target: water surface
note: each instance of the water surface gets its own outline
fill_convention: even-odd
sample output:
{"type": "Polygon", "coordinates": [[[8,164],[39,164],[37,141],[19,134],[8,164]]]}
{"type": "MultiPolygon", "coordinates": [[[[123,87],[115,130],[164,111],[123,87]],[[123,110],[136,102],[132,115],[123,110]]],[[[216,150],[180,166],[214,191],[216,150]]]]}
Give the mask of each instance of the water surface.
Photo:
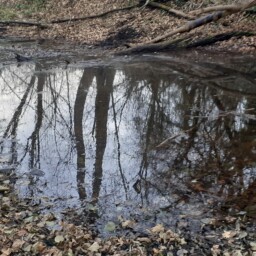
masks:
{"type": "Polygon", "coordinates": [[[157,54],[129,57],[95,57],[67,55],[63,56],[37,57],[30,62],[18,63],[13,59],[0,65],[0,141],[1,145],[0,158],[0,172],[11,172],[15,174],[15,188],[21,198],[29,199],[30,203],[42,205],[42,209],[59,212],[74,208],[79,216],[77,221],[97,221],[99,228],[110,220],[116,221],[118,216],[137,221],[146,227],[160,222],[173,227],[182,219],[189,219],[191,225],[195,230],[200,228],[200,220],[208,218],[223,218],[228,215],[245,215],[255,218],[256,157],[256,58],[215,54],[207,54],[203,52],[183,52],[178,54],[157,54]],[[92,218],[89,212],[95,212],[92,218]]]}

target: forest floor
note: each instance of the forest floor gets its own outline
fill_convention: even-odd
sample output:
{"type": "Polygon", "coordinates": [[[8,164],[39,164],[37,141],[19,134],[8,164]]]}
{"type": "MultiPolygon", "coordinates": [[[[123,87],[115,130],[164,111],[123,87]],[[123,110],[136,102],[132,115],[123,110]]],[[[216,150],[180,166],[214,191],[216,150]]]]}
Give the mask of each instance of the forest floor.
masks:
{"type": "MultiPolygon", "coordinates": [[[[0,174],[0,255],[51,255],[55,256],[66,255],[70,256],[75,255],[156,255],[160,256],[165,255],[211,255],[215,256],[220,255],[256,255],[256,235],[252,225],[245,225],[247,218],[242,215],[235,218],[228,218],[221,221],[212,219],[202,219],[202,233],[198,235],[189,233],[183,223],[174,231],[166,228],[159,224],[142,233],[136,233],[132,236],[113,236],[106,239],[101,238],[86,226],[72,224],[72,221],[62,220],[53,214],[41,214],[39,209],[19,200],[11,187],[10,177],[0,174]]],[[[98,17],[60,23],[53,23],[53,21],[64,19],[70,19],[101,14],[111,10],[137,4],[137,1],[119,0],[64,0],[58,1],[50,0],[44,5],[44,0],[35,0],[33,5],[31,1],[0,0],[0,20],[37,22],[48,25],[45,29],[34,26],[8,25],[0,23],[0,38],[10,36],[33,39],[40,41],[45,39],[56,40],[87,47],[100,47],[114,51],[126,49],[127,44],[135,44],[144,43],[185,24],[187,20],[173,16],[161,10],[148,7],[135,7],[128,10],[114,12],[98,17]]],[[[236,32],[255,32],[255,17],[242,13],[231,15],[218,21],[195,29],[188,33],[194,40],[225,33],[236,32]]],[[[235,37],[205,47],[215,51],[226,51],[256,54],[256,35],[235,37]]],[[[166,3],[172,7],[186,12],[202,7],[202,1],[189,1],[178,7],[172,1],[166,3]]],[[[132,231],[134,223],[129,220],[120,220],[120,228],[132,231]]],[[[115,228],[112,223],[108,223],[107,230],[111,233],[115,228]]],[[[219,1],[212,1],[213,5],[219,1]]]]}
{"type": "MultiPolygon", "coordinates": [[[[47,25],[46,29],[35,26],[27,26],[15,24],[0,24],[0,36],[7,35],[43,40],[44,39],[50,39],[65,40],[74,43],[87,46],[99,46],[116,50],[125,49],[128,44],[142,44],[173,30],[187,23],[187,19],[178,17],[160,9],[155,9],[150,6],[139,6],[128,9],[113,12],[100,16],[105,13],[114,9],[125,8],[128,6],[138,5],[139,1],[133,0],[96,0],[92,1],[88,0],[80,0],[76,1],[70,0],[55,1],[51,0],[47,1],[41,0],[30,1],[18,0],[0,0],[1,9],[0,12],[0,20],[8,20],[36,22],[47,25]],[[60,19],[67,19],[67,22],[57,23],[60,19]],[[75,18],[84,18],[76,21],[71,21],[75,18]]],[[[185,34],[188,35],[191,42],[212,37],[220,34],[225,35],[235,32],[238,33],[242,32],[255,33],[255,14],[250,15],[246,12],[231,15],[219,20],[197,28],[185,34]]],[[[229,38],[224,35],[225,40],[221,40],[204,47],[210,49],[224,51],[256,53],[256,34],[248,36],[236,36],[229,38]]],[[[193,0],[195,1],[164,1],[167,6],[186,13],[209,5],[209,0],[205,6],[203,1],[193,0]],[[179,2],[179,6],[174,4],[179,2]]],[[[216,5],[221,1],[213,0],[210,5],[216,5]]],[[[178,34],[177,36],[173,36],[174,41],[182,35],[178,34]]]]}

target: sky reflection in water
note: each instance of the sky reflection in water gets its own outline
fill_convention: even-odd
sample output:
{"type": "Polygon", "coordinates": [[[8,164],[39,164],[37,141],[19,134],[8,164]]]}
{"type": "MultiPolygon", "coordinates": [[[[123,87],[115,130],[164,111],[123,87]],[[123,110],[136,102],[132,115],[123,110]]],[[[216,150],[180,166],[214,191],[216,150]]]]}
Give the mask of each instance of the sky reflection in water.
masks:
{"type": "Polygon", "coordinates": [[[1,144],[0,161],[0,169],[13,168],[18,178],[15,185],[21,197],[27,197],[59,211],[69,207],[80,207],[89,203],[98,207],[102,218],[111,219],[121,213],[128,216],[163,211],[171,212],[162,222],[172,223],[177,216],[189,214],[194,218],[213,215],[226,205],[235,211],[246,211],[249,204],[255,205],[256,171],[256,115],[255,60],[244,61],[238,58],[231,57],[225,61],[207,56],[188,58],[149,55],[124,61],[116,59],[99,62],[83,62],[66,66],[59,63],[41,61],[3,66],[0,71],[1,106],[0,127],[1,144]]]}

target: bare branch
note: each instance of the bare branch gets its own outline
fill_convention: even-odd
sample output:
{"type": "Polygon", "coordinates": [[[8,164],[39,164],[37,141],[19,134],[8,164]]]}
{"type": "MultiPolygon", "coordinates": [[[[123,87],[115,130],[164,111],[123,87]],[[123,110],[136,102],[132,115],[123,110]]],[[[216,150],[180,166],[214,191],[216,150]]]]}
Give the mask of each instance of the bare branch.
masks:
{"type": "Polygon", "coordinates": [[[225,11],[233,13],[235,12],[244,11],[244,10],[249,8],[255,5],[256,4],[255,1],[250,1],[246,3],[241,3],[237,5],[238,4],[226,5],[222,5],[212,6],[195,10],[189,12],[190,15],[199,15],[203,13],[205,13],[217,11],[225,11]]]}
{"type": "Polygon", "coordinates": [[[230,9],[227,11],[218,11],[208,15],[189,22],[175,30],[172,31],[162,36],[160,36],[152,40],[147,42],[147,44],[156,43],[161,41],[166,38],[170,37],[177,34],[188,32],[200,26],[204,25],[213,21],[216,21],[228,15],[242,11],[255,5],[256,5],[256,0],[251,0],[244,3],[241,3],[236,6],[236,8],[230,9]]]}
{"type": "Polygon", "coordinates": [[[193,15],[184,13],[184,12],[171,8],[168,6],[160,3],[154,2],[150,2],[146,5],[154,7],[159,8],[168,12],[175,15],[175,16],[183,18],[192,20],[192,19],[196,18],[193,15]]]}
{"type": "Polygon", "coordinates": [[[57,24],[61,23],[70,22],[81,21],[89,19],[100,18],[105,16],[111,13],[117,12],[119,11],[123,11],[138,7],[141,6],[138,4],[134,4],[136,5],[133,5],[121,8],[113,9],[99,14],[88,16],[81,17],[75,18],[70,18],[54,20],[51,21],[51,24],[57,24]]]}

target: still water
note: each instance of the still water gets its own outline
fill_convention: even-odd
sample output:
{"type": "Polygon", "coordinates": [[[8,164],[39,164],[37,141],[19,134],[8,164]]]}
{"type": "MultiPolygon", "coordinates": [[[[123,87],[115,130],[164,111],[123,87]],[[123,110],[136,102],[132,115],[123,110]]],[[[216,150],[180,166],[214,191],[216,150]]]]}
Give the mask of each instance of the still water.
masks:
{"type": "Polygon", "coordinates": [[[256,58],[235,56],[194,52],[185,52],[178,54],[157,54],[129,57],[80,57],[77,62],[73,56],[68,62],[60,58],[38,58],[28,62],[18,63],[14,61],[4,62],[0,65],[0,172],[12,172],[15,176],[15,188],[20,198],[29,199],[32,204],[42,205],[42,210],[62,212],[75,208],[80,217],[90,210],[95,210],[99,226],[122,215],[124,218],[142,220],[148,223],[159,222],[173,226],[180,217],[190,218],[193,224],[205,218],[240,214],[256,217],[256,58]]]}

